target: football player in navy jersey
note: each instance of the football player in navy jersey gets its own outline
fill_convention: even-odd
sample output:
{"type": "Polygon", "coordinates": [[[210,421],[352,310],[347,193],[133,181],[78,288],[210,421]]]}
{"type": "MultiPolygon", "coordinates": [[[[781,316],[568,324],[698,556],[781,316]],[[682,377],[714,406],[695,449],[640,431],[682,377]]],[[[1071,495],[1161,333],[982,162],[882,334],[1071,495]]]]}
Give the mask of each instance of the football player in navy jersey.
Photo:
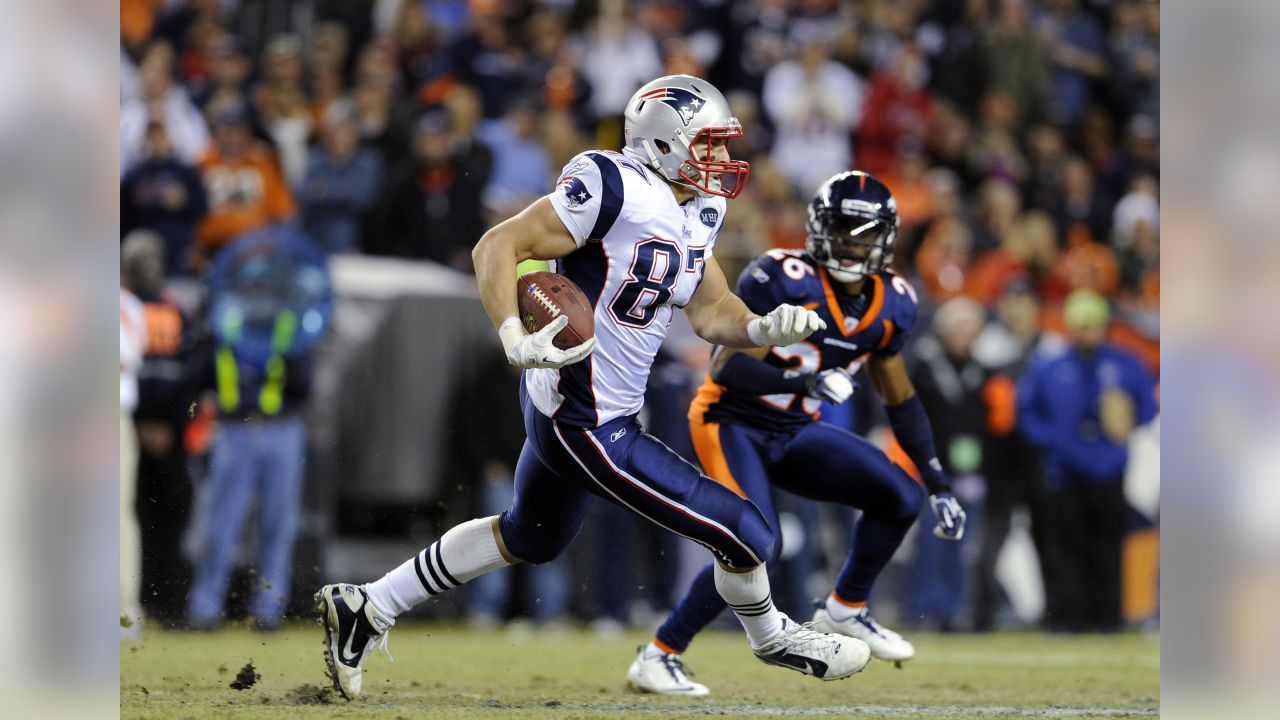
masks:
{"type": "MultiPolygon", "coordinates": [[[[853,548],[831,592],[813,617],[813,629],[863,639],[876,657],[899,662],[914,657],[912,644],[868,616],[866,604],[874,582],[916,519],[926,490],[938,525],[932,531],[941,538],[960,540],[966,515],[950,491],[934,449],[930,424],[911,384],[900,353],[916,319],[917,297],[910,283],[890,270],[898,221],[894,197],[884,184],[864,172],[846,172],[827,180],[810,203],[805,251],[771,250],[756,258],[740,276],[736,292],[755,313],[786,303],[818,311],[827,326],[799,342],[783,347],[716,350],[709,376],[690,408],[693,443],[706,474],[755,502],[777,533],[778,517],[769,486],[774,485],[806,498],[849,505],[863,511],[854,533],[853,548]],[[925,489],[872,444],[846,430],[818,421],[820,402],[844,403],[856,389],[852,376],[865,364],[870,380],[882,396],[895,437],[921,472],[925,489]]],[[[631,666],[628,680],[641,690],[680,695],[706,695],[707,687],[689,680],[679,659],[696,634],[726,607],[716,593],[709,564],[631,666]]]]}

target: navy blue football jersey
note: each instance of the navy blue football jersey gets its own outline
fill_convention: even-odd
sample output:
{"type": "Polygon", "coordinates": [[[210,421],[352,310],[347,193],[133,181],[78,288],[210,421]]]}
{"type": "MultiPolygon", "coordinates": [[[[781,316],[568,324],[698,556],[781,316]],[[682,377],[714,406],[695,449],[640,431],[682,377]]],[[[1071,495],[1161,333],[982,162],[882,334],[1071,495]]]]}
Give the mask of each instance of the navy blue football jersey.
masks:
{"type": "MultiPolygon", "coordinates": [[[[917,316],[916,290],[902,277],[888,270],[869,277],[859,294],[850,295],[803,251],[774,249],[759,256],[742,272],[735,291],[752,311],[762,316],[782,304],[799,305],[816,311],[828,325],[797,344],[771,348],[764,361],[777,368],[809,374],[832,368],[844,368],[854,376],[871,353],[896,354],[902,350],[917,316]]],[[[765,429],[793,428],[817,418],[822,401],[799,394],[754,394],[724,387],[708,377],[689,410],[691,420],[709,423],[736,421],[765,429]]]]}

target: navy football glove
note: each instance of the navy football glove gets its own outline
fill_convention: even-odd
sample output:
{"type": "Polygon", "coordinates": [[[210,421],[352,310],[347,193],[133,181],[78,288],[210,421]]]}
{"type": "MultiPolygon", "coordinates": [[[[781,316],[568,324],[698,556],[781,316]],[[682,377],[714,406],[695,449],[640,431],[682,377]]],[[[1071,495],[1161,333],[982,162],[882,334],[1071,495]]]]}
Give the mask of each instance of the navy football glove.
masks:
{"type": "Polygon", "coordinates": [[[938,524],[933,529],[933,534],[940,539],[958,541],[963,537],[966,519],[966,514],[954,496],[949,492],[942,492],[930,496],[931,507],[938,524]]]}

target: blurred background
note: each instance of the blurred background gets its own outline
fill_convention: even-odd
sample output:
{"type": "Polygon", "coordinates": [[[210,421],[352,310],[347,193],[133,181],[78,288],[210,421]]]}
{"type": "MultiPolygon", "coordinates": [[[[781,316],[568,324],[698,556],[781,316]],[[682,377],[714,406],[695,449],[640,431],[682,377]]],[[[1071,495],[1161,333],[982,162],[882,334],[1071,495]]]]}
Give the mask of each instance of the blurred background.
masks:
{"type": "MultiPolygon", "coordinates": [[[[905,355],[932,420],[941,457],[971,520],[963,543],[944,544],[917,527],[875,589],[876,616],[902,630],[979,631],[1028,627],[1064,632],[1159,628],[1160,3],[1153,0],[525,0],[122,0],[120,7],[121,458],[122,608],[154,626],[205,629],[242,617],[269,631],[288,615],[310,613],[310,592],[323,581],[371,581],[455,522],[504,510],[523,434],[515,386],[478,299],[468,253],[483,232],[550,190],[566,160],[584,149],[621,147],[623,104],[642,83],[665,73],[704,76],[724,91],[746,131],[730,152],[753,163],[750,184],[731,209],[715,250],[731,282],[753,256],[770,248],[803,248],[805,203],[828,176],[852,168],[876,174],[896,193],[901,218],[896,267],[920,292],[920,317],[905,355]],[[1050,383],[1036,368],[1102,344],[1137,359],[1138,381],[1050,383]],[[1035,433],[1065,396],[1083,398],[1084,420],[1055,436],[1035,433]]],[[[493,574],[416,612],[481,624],[586,624],[603,635],[651,625],[681,594],[706,552],[599,501],[570,552],[550,565],[493,574]]],[[[847,550],[854,514],[779,493],[785,546],[773,593],[782,611],[807,616],[810,598],[824,595],[847,550]]],[[[695,463],[684,417],[711,350],[678,321],[651,377],[643,422],[695,463]]],[[[865,390],[822,418],[866,434],[897,458],[877,397],[865,390]]]]}

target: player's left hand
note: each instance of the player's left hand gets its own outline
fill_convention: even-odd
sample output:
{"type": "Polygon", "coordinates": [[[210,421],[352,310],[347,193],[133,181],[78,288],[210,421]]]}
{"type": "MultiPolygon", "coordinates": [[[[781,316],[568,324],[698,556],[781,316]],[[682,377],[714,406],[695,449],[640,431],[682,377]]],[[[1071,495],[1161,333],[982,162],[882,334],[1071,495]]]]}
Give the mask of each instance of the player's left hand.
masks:
{"type": "Polygon", "coordinates": [[[963,537],[966,519],[966,514],[954,496],[949,492],[942,492],[930,496],[931,507],[938,524],[933,529],[933,534],[940,539],[958,541],[963,537]]]}
{"type": "Polygon", "coordinates": [[[825,322],[813,311],[798,306],[785,304],[777,307],[766,315],[752,320],[747,326],[748,338],[758,346],[786,346],[798,342],[818,330],[827,328],[825,322]]]}

